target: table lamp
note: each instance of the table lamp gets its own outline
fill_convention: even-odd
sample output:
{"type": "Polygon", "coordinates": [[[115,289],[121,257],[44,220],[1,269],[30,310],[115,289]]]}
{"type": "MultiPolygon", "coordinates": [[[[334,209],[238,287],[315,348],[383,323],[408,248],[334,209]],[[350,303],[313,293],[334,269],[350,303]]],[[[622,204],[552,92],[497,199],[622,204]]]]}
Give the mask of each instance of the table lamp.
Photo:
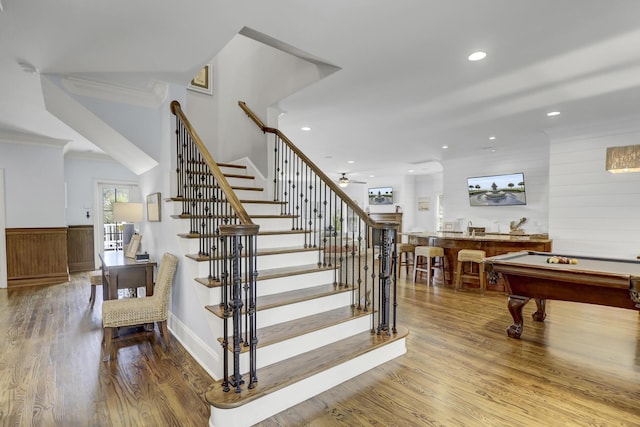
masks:
{"type": "Polygon", "coordinates": [[[114,203],[113,208],[113,217],[115,222],[121,222],[123,231],[123,247],[129,244],[134,233],[134,223],[143,221],[143,203],[114,203]]]}

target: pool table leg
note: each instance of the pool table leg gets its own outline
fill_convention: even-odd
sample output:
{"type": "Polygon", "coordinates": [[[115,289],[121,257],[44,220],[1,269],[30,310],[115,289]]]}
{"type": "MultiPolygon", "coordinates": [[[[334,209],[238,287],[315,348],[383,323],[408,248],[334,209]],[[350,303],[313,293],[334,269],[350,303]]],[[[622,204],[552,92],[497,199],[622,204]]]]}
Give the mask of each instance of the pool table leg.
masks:
{"type": "Polygon", "coordinates": [[[507,333],[509,337],[514,338],[520,338],[523,328],[523,318],[522,314],[523,308],[530,299],[529,297],[524,297],[520,296],[510,295],[508,299],[508,309],[514,321],[512,325],[507,328],[507,333]]]}
{"type": "Polygon", "coordinates": [[[546,317],[546,300],[544,299],[535,299],[535,300],[537,306],[537,310],[532,315],[533,320],[536,321],[543,321],[546,317]]]}

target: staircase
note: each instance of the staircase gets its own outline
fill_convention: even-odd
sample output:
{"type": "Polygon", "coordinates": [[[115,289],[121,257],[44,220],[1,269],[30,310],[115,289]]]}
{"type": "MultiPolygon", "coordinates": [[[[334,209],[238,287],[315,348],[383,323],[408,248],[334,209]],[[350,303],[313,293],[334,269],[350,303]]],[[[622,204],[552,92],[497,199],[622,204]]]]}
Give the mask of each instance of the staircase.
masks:
{"type": "MultiPolygon", "coordinates": [[[[298,215],[289,213],[288,202],[265,200],[264,189],[257,186],[249,166],[240,164],[216,164],[253,223],[259,225],[255,263],[256,276],[255,319],[256,327],[255,334],[247,332],[243,337],[245,345],[234,346],[235,335],[252,323],[245,303],[241,325],[232,325],[220,280],[212,279],[210,263],[213,254],[202,255],[202,233],[193,230],[194,214],[180,212],[185,203],[194,205],[203,201],[185,197],[172,197],[176,207],[173,217],[185,223],[185,229],[190,231],[180,235],[184,243],[185,256],[192,261],[185,267],[194,272],[194,286],[206,288],[204,305],[209,314],[210,325],[220,344],[220,359],[237,356],[241,381],[230,372],[233,388],[223,378],[213,384],[206,393],[206,399],[211,405],[210,426],[249,426],[314,396],[389,360],[405,353],[406,328],[381,332],[375,323],[376,301],[380,299],[380,291],[372,286],[373,291],[362,291],[361,283],[350,282],[344,277],[356,275],[360,263],[341,255],[330,254],[336,246],[311,244],[317,231],[292,225],[301,220],[298,215]],[[250,356],[249,336],[257,345],[255,357],[250,356]]],[[[363,268],[362,277],[369,274],[376,275],[363,268]]]]}

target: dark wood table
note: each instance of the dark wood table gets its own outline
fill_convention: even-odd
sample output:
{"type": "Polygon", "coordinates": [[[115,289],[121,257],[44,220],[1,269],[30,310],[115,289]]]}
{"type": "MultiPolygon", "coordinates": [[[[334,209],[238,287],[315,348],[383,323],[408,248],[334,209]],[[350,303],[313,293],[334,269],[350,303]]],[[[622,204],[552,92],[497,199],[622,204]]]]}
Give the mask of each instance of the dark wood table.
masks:
{"type": "Polygon", "coordinates": [[[523,307],[531,298],[535,299],[537,309],[532,316],[535,321],[542,321],[546,318],[545,303],[547,299],[579,302],[632,309],[640,309],[640,260],[614,259],[556,254],[545,252],[522,251],[522,252],[492,257],[485,260],[485,271],[499,273],[504,277],[509,295],[508,302],[508,309],[512,316],[514,323],[506,329],[509,337],[520,338],[523,328],[523,307]],[[546,261],[554,255],[576,259],[578,264],[555,264],[546,261]]]}
{"type": "Polygon", "coordinates": [[[154,267],[158,264],[154,261],[138,262],[134,259],[125,257],[123,251],[104,251],[100,256],[102,267],[103,300],[114,299],[118,299],[118,289],[136,288],[144,286],[146,290],[146,295],[149,296],[153,294],[154,274],[154,267]]]}

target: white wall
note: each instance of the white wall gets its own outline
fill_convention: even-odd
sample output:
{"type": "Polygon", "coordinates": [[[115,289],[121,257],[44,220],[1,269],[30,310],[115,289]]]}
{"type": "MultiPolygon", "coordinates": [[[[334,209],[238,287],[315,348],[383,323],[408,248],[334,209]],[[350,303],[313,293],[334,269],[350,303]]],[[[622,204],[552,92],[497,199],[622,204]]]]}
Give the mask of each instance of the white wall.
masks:
{"type": "Polygon", "coordinates": [[[418,228],[427,231],[436,231],[438,228],[438,205],[437,201],[439,195],[443,194],[443,172],[426,175],[420,175],[415,177],[415,183],[414,198],[416,201],[414,208],[414,221],[411,223],[407,222],[406,231],[411,231],[412,228],[418,228]],[[430,204],[428,211],[418,211],[417,200],[419,197],[428,197],[430,204]]]}
{"type": "Polygon", "coordinates": [[[63,150],[62,146],[51,146],[21,141],[15,144],[0,142],[0,168],[5,168],[6,228],[66,227],[63,150]]]}
{"type": "Polygon", "coordinates": [[[139,177],[123,166],[112,160],[77,156],[67,154],[64,161],[64,175],[67,191],[67,200],[66,219],[68,225],[86,225],[94,224],[95,216],[101,214],[95,210],[96,204],[94,189],[94,184],[96,180],[104,181],[137,182],[139,177]],[[90,219],[86,215],[88,210],[90,214],[90,219]]]}
{"type": "Polygon", "coordinates": [[[261,120],[267,124],[267,108],[287,96],[321,78],[321,73],[316,65],[270,47],[243,36],[237,34],[212,61],[213,69],[213,96],[191,91],[187,93],[187,106],[188,116],[200,137],[218,162],[227,162],[247,157],[253,162],[263,175],[268,176],[267,145],[267,138],[237,105],[238,101],[245,101],[261,120]]]}
{"type": "Polygon", "coordinates": [[[640,139],[640,128],[624,131],[605,132],[586,136],[576,136],[569,138],[556,138],[552,140],[550,154],[550,179],[549,222],[554,251],[571,254],[634,259],[640,252],[640,173],[612,174],[605,170],[606,148],[610,146],[636,145],[640,139]]]}
{"type": "Polygon", "coordinates": [[[444,221],[457,221],[460,217],[464,228],[470,220],[474,226],[486,227],[487,231],[508,232],[510,222],[526,216],[527,221],[522,228],[528,233],[540,233],[548,231],[549,163],[549,139],[545,136],[534,143],[522,144],[513,150],[499,149],[495,152],[488,150],[478,150],[473,157],[443,161],[443,169],[444,221]],[[515,173],[524,172],[526,192],[526,206],[470,206],[467,185],[467,178],[480,176],[515,173]]]}

